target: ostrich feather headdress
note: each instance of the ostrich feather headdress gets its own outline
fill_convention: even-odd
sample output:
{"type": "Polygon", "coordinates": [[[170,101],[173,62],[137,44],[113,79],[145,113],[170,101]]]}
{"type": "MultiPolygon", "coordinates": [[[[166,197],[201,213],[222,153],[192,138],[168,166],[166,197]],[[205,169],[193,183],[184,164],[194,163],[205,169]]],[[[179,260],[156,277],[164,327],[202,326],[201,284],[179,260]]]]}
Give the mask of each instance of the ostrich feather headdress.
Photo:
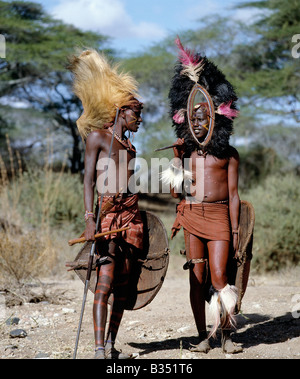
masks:
{"type": "Polygon", "coordinates": [[[85,139],[92,130],[103,129],[105,124],[112,122],[116,114],[117,108],[127,107],[138,101],[134,97],[138,97],[137,90],[137,83],[133,77],[127,73],[118,72],[119,68],[118,65],[111,65],[105,55],[97,52],[96,50],[90,49],[82,52],[78,55],[71,57],[69,61],[69,69],[73,74],[73,91],[81,101],[83,106],[84,112],[77,121],[77,125],[80,135],[85,139]]]}
{"type": "Polygon", "coordinates": [[[188,123],[187,108],[188,99],[191,91],[195,84],[200,84],[209,94],[215,107],[215,121],[213,134],[211,139],[204,149],[211,154],[220,158],[225,157],[228,152],[229,138],[233,131],[233,120],[238,114],[236,107],[237,97],[233,87],[226,79],[223,73],[218,69],[216,65],[207,59],[207,57],[184,48],[178,37],[175,42],[179,50],[178,60],[176,64],[169,93],[170,105],[170,114],[177,138],[184,138],[188,153],[200,148],[192,137],[188,123]]]}

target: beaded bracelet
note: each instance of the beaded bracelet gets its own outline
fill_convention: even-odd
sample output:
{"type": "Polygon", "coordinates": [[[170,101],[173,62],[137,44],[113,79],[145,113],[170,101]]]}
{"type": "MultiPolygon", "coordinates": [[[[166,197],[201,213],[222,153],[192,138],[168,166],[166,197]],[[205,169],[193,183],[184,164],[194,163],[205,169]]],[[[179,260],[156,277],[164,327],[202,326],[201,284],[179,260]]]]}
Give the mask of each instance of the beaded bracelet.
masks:
{"type": "Polygon", "coordinates": [[[86,211],[85,214],[85,221],[86,221],[90,218],[95,218],[95,214],[94,213],[90,211],[86,211]]]}

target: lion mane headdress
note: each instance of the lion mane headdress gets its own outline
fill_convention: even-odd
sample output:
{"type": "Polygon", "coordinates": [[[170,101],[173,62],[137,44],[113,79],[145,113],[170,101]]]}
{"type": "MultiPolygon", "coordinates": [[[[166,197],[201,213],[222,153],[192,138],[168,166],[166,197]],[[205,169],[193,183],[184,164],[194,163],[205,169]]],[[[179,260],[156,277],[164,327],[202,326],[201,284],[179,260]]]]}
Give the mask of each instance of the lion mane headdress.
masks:
{"type": "Polygon", "coordinates": [[[179,58],[176,63],[169,93],[170,107],[170,114],[177,138],[184,138],[187,154],[200,149],[219,158],[224,158],[228,156],[229,150],[229,138],[233,131],[233,119],[238,116],[238,111],[236,107],[237,96],[233,87],[226,79],[223,73],[219,70],[215,64],[208,60],[206,56],[202,56],[189,50],[184,48],[178,36],[175,42],[179,50],[179,58]],[[214,127],[213,133],[211,139],[205,147],[199,147],[193,137],[189,128],[187,110],[189,96],[195,84],[202,86],[208,93],[212,100],[215,112],[214,127]]]}
{"type": "Polygon", "coordinates": [[[119,72],[119,65],[115,64],[113,65],[109,63],[107,57],[93,49],[89,49],[71,57],[70,56],[68,69],[73,73],[73,90],[75,95],[81,100],[84,111],[80,118],[77,121],[77,126],[80,134],[84,140],[91,131],[104,128],[106,124],[113,122],[118,108],[133,107],[142,107],[142,104],[135,98],[138,97],[136,80],[128,73],[119,72]]]}

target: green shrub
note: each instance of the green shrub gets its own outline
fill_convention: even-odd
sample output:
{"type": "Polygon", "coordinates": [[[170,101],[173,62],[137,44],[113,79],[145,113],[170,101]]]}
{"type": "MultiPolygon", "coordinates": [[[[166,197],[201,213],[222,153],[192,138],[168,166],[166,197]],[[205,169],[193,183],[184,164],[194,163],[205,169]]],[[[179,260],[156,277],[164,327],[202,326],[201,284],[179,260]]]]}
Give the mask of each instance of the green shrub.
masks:
{"type": "Polygon", "coordinates": [[[249,201],[253,204],[255,211],[255,223],[253,253],[253,266],[258,272],[277,270],[285,267],[297,265],[300,259],[300,205],[299,201],[300,195],[300,178],[292,173],[285,175],[274,175],[267,177],[264,183],[252,189],[246,194],[241,194],[241,198],[249,201]]]}
{"type": "Polygon", "coordinates": [[[52,228],[59,228],[66,223],[71,224],[74,231],[79,232],[84,226],[84,214],[83,191],[83,186],[79,176],[69,173],[57,173],[52,171],[45,174],[44,170],[39,169],[35,171],[31,170],[23,174],[22,183],[22,189],[19,201],[19,212],[21,212],[26,223],[36,227],[45,223],[52,228]]]}
{"type": "Polygon", "coordinates": [[[277,154],[272,148],[264,147],[259,145],[255,145],[250,147],[249,149],[245,148],[240,148],[239,151],[240,158],[239,177],[239,186],[240,190],[245,190],[258,184],[264,181],[267,176],[275,172],[278,172],[283,166],[283,162],[277,154]]]}

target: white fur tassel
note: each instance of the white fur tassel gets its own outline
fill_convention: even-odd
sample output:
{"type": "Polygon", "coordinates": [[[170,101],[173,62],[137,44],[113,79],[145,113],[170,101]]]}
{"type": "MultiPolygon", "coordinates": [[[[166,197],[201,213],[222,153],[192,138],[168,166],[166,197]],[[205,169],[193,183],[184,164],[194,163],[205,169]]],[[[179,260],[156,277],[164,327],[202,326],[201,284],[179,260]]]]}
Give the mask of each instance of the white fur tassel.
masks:
{"type": "Polygon", "coordinates": [[[169,167],[161,173],[161,179],[163,183],[169,185],[173,188],[177,188],[182,185],[183,181],[188,180],[192,180],[192,174],[191,172],[187,170],[183,170],[182,168],[174,168],[172,165],[169,167]]]}
{"type": "Polygon", "coordinates": [[[183,181],[183,170],[181,169],[176,170],[176,172],[170,167],[169,167],[161,173],[161,178],[163,183],[166,184],[170,185],[172,188],[180,186],[183,181]]]}
{"type": "Polygon", "coordinates": [[[216,332],[220,323],[221,311],[221,307],[219,294],[217,292],[213,294],[211,299],[209,308],[210,312],[214,319],[212,330],[210,332],[208,338],[212,337],[211,336],[215,337],[216,336],[216,332]]]}
{"type": "Polygon", "coordinates": [[[210,311],[214,318],[214,323],[211,331],[208,337],[215,337],[217,329],[219,325],[224,326],[229,322],[231,326],[235,326],[236,321],[235,318],[235,309],[237,302],[238,298],[238,294],[237,289],[234,285],[227,284],[223,289],[213,294],[210,304],[210,311]]]}
{"type": "Polygon", "coordinates": [[[232,326],[234,326],[236,321],[235,320],[235,308],[237,303],[238,297],[238,293],[237,288],[233,285],[231,285],[227,284],[220,292],[220,296],[222,305],[225,309],[230,322],[232,326]]]}

